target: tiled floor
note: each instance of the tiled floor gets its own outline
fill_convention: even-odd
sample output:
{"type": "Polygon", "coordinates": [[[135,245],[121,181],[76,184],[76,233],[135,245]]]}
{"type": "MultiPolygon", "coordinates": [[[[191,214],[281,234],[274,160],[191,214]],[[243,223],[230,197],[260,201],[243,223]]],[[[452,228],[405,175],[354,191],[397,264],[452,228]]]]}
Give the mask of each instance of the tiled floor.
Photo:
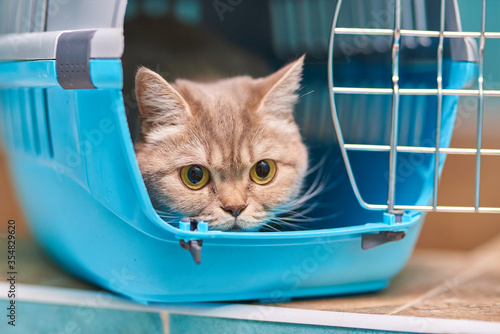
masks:
{"type": "Polygon", "coordinates": [[[275,305],[282,307],[375,314],[400,315],[439,318],[479,320],[500,322],[500,237],[497,237],[486,244],[470,252],[435,250],[417,250],[412,257],[406,268],[393,280],[389,288],[376,294],[290,302],[275,305]]]}

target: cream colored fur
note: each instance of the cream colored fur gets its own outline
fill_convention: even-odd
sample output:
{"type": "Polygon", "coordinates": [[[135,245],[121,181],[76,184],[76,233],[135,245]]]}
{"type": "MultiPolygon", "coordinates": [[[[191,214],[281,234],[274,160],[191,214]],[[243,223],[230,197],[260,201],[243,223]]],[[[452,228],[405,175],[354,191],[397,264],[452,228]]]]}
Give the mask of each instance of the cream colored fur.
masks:
{"type": "Polygon", "coordinates": [[[293,106],[297,99],[296,93],[301,79],[304,56],[267,77],[256,79],[245,76],[231,78],[209,83],[198,83],[186,80],[178,80],[173,84],[169,84],[159,75],[145,68],[139,69],[136,78],[136,92],[143,121],[142,141],[136,145],[138,163],[154,206],[164,213],[175,212],[183,216],[194,217],[207,221],[212,229],[256,231],[281,208],[298,196],[308,165],[307,151],[293,118],[293,106]],[[184,185],[180,178],[180,168],[193,164],[203,165],[210,173],[210,182],[200,190],[193,190],[184,185]],[[250,168],[257,162],[264,159],[271,159],[276,162],[277,172],[273,180],[265,185],[257,185],[249,177],[250,168]],[[248,205],[236,219],[222,207],[248,205]]]}

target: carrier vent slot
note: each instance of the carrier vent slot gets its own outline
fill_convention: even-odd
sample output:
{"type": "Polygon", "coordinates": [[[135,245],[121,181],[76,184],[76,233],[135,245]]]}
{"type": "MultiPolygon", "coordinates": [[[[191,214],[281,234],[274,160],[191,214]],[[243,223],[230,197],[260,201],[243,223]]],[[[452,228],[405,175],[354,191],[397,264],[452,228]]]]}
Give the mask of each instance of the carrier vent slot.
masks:
{"type": "Polygon", "coordinates": [[[2,15],[2,20],[0,20],[0,34],[18,33],[37,32],[45,31],[46,21],[47,4],[48,0],[7,0],[5,1],[0,1],[0,12],[2,15]]]}
{"type": "Polygon", "coordinates": [[[32,88],[29,92],[30,103],[31,119],[32,133],[34,148],[36,155],[40,155],[41,154],[41,150],[40,137],[37,116],[38,112],[40,112],[39,108],[37,108],[38,105],[36,99],[36,91],[32,88]]]}
{"type": "Polygon", "coordinates": [[[21,33],[22,31],[23,21],[24,9],[25,5],[24,1],[16,1],[18,2],[11,1],[14,2],[16,7],[15,6],[14,13],[15,13],[13,17],[15,19],[13,27],[14,27],[14,33],[21,33]]]}
{"type": "Polygon", "coordinates": [[[34,0],[34,9],[33,13],[31,31],[34,32],[41,32],[45,31],[47,14],[48,9],[47,6],[48,1],[46,0],[34,0]]]}
{"type": "Polygon", "coordinates": [[[21,118],[20,107],[19,102],[20,104],[20,95],[18,89],[12,89],[8,91],[10,92],[9,96],[10,100],[9,107],[6,113],[9,113],[11,126],[10,126],[12,137],[13,142],[13,146],[17,150],[21,150],[24,148],[23,137],[23,132],[21,118]]]}
{"type": "Polygon", "coordinates": [[[21,27],[21,32],[25,33],[30,32],[32,32],[34,19],[35,3],[35,1],[31,0],[27,0],[23,1],[19,1],[20,4],[24,4],[24,14],[20,17],[22,18],[20,21],[22,26],[21,27]]]}
{"type": "Polygon", "coordinates": [[[50,123],[49,110],[48,98],[47,93],[47,89],[43,89],[43,95],[42,93],[43,101],[42,105],[43,107],[43,113],[45,122],[46,136],[47,149],[50,157],[53,158],[54,156],[54,152],[52,140],[50,123]]]}
{"type": "Polygon", "coordinates": [[[0,34],[17,33],[40,32],[45,31],[47,13],[48,7],[47,8],[48,0],[21,0],[17,1],[0,1],[0,14],[1,12],[4,19],[0,21],[0,34]]]}
{"type": "Polygon", "coordinates": [[[29,102],[28,91],[27,89],[19,89],[18,94],[19,104],[19,108],[17,111],[20,116],[20,121],[21,125],[20,129],[22,134],[22,141],[25,152],[29,153],[33,151],[30,126],[31,120],[30,122],[31,115],[30,111],[31,107],[29,102]]]}
{"type": "Polygon", "coordinates": [[[3,112],[0,112],[0,140],[2,140],[3,139],[4,144],[8,144],[6,124],[6,114],[5,110],[7,106],[7,102],[5,98],[5,90],[0,90],[0,110],[3,110],[3,112]],[[4,137],[2,139],[1,135],[2,136],[4,137]]]}
{"type": "Polygon", "coordinates": [[[11,108],[10,103],[11,99],[9,90],[0,90],[1,102],[1,106],[3,110],[2,115],[3,116],[2,123],[2,127],[3,137],[6,145],[12,145],[13,141],[12,134],[12,125],[11,116],[9,112],[10,108],[11,108]]]}
{"type": "Polygon", "coordinates": [[[43,4],[40,7],[39,17],[40,21],[40,32],[45,31],[47,31],[48,12],[49,12],[48,0],[42,0],[39,2],[43,4]]]}

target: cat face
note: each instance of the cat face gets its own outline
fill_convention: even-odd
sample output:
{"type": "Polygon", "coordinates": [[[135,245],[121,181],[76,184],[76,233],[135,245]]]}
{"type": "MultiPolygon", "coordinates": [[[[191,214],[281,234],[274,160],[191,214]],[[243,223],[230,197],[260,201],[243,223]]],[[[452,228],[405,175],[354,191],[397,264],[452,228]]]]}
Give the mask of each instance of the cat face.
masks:
{"type": "Polygon", "coordinates": [[[153,204],[158,211],[175,212],[183,216],[200,218],[208,223],[212,230],[254,231],[259,229],[265,222],[298,196],[308,164],[307,152],[292,114],[303,66],[303,57],[267,77],[255,79],[245,76],[232,78],[209,83],[198,83],[186,80],[177,80],[172,86],[156,73],[144,68],[139,69],[136,78],[136,91],[143,122],[143,140],[136,147],[138,163],[153,204]]]}

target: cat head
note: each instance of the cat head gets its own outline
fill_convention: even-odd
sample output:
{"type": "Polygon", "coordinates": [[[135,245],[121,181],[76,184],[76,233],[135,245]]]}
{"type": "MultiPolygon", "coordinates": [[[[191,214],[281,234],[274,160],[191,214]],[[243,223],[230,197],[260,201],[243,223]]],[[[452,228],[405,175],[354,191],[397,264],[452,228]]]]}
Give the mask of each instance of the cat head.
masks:
{"type": "Polygon", "coordinates": [[[301,79],[304,56],[267,77],[256,79],[246,76],[235,77],[210,83],[198,83],[186,80],[178,80],[171,85],[159,75],[145,68],[140,68],[136,76],[136,92],[143,121],[142,141],[136,146],[138,163],[153,204],[157,210],[167,214],[174,212],[182,216],[193,217],[206,221],[213,230],[255,231],[298,196],[308,164],[307,151],[293,117],[293,106],[297,99],[297,91],[301,79]]]}

